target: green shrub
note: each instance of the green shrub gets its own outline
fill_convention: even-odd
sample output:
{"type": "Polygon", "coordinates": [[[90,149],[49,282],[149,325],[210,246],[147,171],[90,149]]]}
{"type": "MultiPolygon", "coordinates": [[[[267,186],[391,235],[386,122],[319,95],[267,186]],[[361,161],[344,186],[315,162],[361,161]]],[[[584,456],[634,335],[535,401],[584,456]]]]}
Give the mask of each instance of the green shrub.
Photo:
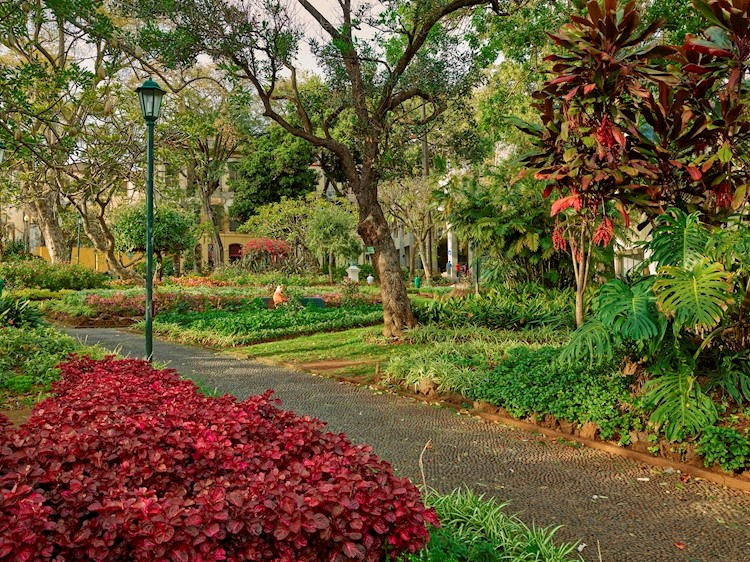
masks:
{"type": "Polygon", "coordinates": [[[717,463],[726,471],[738,471],[744,469],[750,469],[750,437],[747,430],[744,435],[735,429],[723,427],[708,427],[703,430],[697,446],[697,452],[704,457],[704,462],[707,467],[717,463]]]}
{"type": "Polygon", "coordinates": [[[382,321],[382,306],[364,304],[355,306],[334,308],[292,307],[281,307],[277,309],[268,309],[258,301],[256,305],[240,312],[214,311],[184,313],[166,312],[158,315],[154,323],[154,332],[181,341],[223,347],[242,345],[289,336],[337,330],[371,325],[382,321]]]}
{"type": "Polygon", "coordinates": [[[450,342],[455,344],[473,341],[483,341],[501,344],[508,342],[529,346],[546,345],[554,346],[563,345],[569,340],[569,332],[565,330],[554,329],[545,327],[520,331],[514,330],[498,330],[477,326],[449,327],[445,328],[435,324],[419,325],[404,334],[404,340],[410,343],[419,344],[450,342]]]}
{"type": "Polygon", "coordinates": [[[11,292],[12,296],[19,299],[26,299],[34,301],[40,301],[54,299],[59,299],[71,294],[72,291],[68,289],[62,289],[57,291],[53,291],[48,289],[28,288],[26,289],[18,289],[11,292]]]}
{"type": "Polygon", "coordinates": [[[416,318],[422,323],[433,323],[445,327],[468,326],[479,326],[500,329],[526,329],[544,326],[551,328],[564,329],[572,328],[575,324],[571,309],[571,291],[560,292],[546,291],[501,291],[493,289],[486,294],[462,296],[448,296],[425,303],[414,302],[413,307],[416,318]]]}
{"type": "Polygon", "coordinates": [[[428,494],[425,498],[425,504],[436,509],[441,527],[430,529],[430,542],[421,552],[403,557],[402,562],[493,562],[497,561],[528,562],[563,562],[581,559],[570,557],[577,545],[571,544],[555,544],[554,538],[557,528],[541,528],[525,525],[517,516],[505,514],[506,505],[468,490],[456,490],[448,495],[428,494]]]}
{"type": "Polygon", "coordinates": [[[296,274],[288,275],[281,272],[254,273],[248,271],[240,266],[227,265],[213,273],[208,279],[215,280],[221,282],[230,282],[237,285],[250,286],[268,286],[282,284],[288,286],[300,286],[304,287],[322,285],[328,285],[328,280],[327,276],[315,274],[308,274],[304,275],[296,274]]]}
{"type": "Polygon", "coordinates": [[[42,259],[0,262],[0,279],[5,280],[6,286],[10,289],[38,288],[53,291],[64,289],[78,290],[102,287],[109,278],[105,275],[78,265],[62,264],[50,264],[42,259]]]}
{"type": "Polygon", "coordinates": [[[44,313],[57,313],[75,317],[91,318],[96,316],[97,312],[94,307],[84,302],[89,293],[82,291],[63,295],[60,299],[47,300],[40,303],[40,310],[44,313]]]}
{"type": "Polygon", "coordinates": [[[36,306],[26,299],[19,299],[8,297],[0,297],[0,328],[6,327],[23,329],[36,327],[43,323],[40,312],[36,306]]]}
{"type": "Polygon", "coordinates": [[[519,345],[519,342],[508,341],[501,345],[497,342],[490,342],[478,340],[458,345],[452,342],[437,343],[427,349],[413,350],[392,356],[384,372],[386,381],[404,384],[411,387],[416,387],[422,379],[427,379],[435,383],[440,393],[459,393],[469,397],[484,377],[491,364],[495,363],[503,357],[508,346],[519,345]]]}
{"type": "Polygon", "coordinates": [[[80,348],[79,344],[72,338],[52,328],[46,327],[39,327],[21,330],[0,328],[0,390],[5,390],[13,394],[26,394],[38,385],[47,388],[50,382],[56,379],[60,373],[54,367],[71,353],[80,348]]]}
{"type": "Polygon", "coordinates": [[[489,372],[470,397],[506,408],[512,416],[521,418],[533,414],[552,414],[558,419],[576,423],[595,422],[600,426],[604,438],[610,438],[615,428],[628,431],[631,417],[622,413],[633,410],[633,399],[629,389],[631,377],[623,376],[615,364],[604,365],[598,368],[591,368],[588,364],[560,365],[556,360],[559,350],[548,347],[533,349],[519,347],[508,350],[508,356],[489,372]]]}

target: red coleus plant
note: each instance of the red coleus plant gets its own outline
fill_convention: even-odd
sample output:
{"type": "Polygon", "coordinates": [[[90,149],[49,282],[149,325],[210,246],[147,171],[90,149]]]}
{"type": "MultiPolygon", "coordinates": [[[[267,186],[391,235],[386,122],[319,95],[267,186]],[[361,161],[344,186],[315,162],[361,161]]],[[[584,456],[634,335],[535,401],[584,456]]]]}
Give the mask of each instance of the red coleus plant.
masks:
{"type": "MultiPolygon", "coordinates": [[[[174,292],[165,292],[159,291],[154,296],[155,308],[157,312],[178,309],[202,312],[208,309],[218,310],[230,306],[238,306],[246,302],[248,298],[237,296],[223,296],[215,294],[195,294],[178,291],[174,292]]],[[[91,294],[86,297],[85,302],[94,308],[99,315],[109,314],[115,316],[133,317],[142,316],[145,310],[145,295],[128,295],[119,292],[109,296],[102,296],[95,294],[91,294]]]]}
{"type": "Polygon", "coordinates": [[[157,370],[139,360],[116,360],[110,357],[104,360],[76,359],[60,365],[63,380],[53,385],[56,396],[38,404],[28,423],[16,430],[0,415],[0,560],[13,562],[38,560],[261,561],[379,561],[421,548],[428,539],[426,524],[437,524],[435,513],[420,502],[418,491],[408,480],[395,476],[390,465],[378,459],[367,446],[351,444],[344,435],[324,432],[324,423],[281,410],[269,393],[237,402],[233,397],[209,398],[198,393],[193,383],[181,380],[173,370],[157,370]]]}

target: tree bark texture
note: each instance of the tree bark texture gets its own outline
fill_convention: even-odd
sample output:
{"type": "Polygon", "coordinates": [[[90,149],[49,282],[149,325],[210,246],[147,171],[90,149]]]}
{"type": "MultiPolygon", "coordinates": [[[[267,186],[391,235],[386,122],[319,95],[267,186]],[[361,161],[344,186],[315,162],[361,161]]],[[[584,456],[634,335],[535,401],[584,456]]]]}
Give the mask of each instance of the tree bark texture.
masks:
{"type": "Polygon", "coordinates": [[[400,338],[403,334],[403,329],[416,326],[416,321],[411,310],[396,247],[390,232],[385,216],[377,199],[377,185],[374,181],[371,185],[358,184],[354,190],[359,206],[359,217],[358,232],[367,245],[375,249],[374,260],[381,284],[381,292],[383,301],[384,321],[383,335],[387,337],[400,338]]]}
{"type": "Polygon", "coordinates": [[[202,201],[203,211],[209,224],[212,226],[211,235],[211,242],[214,248],[213,257],[213,261],[214,267],[224,264],[224,249],[220,234],[221,230],[221,226],[211,204],[211,196],[213,192],[211,189],[202,191],[202,201]]]}
{"type": "MultiPolygon", "coordinates": [[[[54,264],[63,263],[70,263],[70,250],[58,221],[57,205],[56,196],[50,193],[34,201],[33,205],[35,217],[42,231],[47,248],[49,252],[51,262],[54,264]]],[[[26,228],[30,228],[30,224],[26,228]]]]}

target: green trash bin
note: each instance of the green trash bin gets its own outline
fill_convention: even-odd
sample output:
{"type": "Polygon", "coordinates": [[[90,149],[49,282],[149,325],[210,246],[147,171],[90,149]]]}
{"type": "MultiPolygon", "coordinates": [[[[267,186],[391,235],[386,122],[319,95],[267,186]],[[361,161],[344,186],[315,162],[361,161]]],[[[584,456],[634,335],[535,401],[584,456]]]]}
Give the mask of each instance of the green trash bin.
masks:
{"type": "Polygon", "coordinates": [[[418,289],[421,287],[421,278],[418,276],[414,278],[414,287],[418,289]]]}

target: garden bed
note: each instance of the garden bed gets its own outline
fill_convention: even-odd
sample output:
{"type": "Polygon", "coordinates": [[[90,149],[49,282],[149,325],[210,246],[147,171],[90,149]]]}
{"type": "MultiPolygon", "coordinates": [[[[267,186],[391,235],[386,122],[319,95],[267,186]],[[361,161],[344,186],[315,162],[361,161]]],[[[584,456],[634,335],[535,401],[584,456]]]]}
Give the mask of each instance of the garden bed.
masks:
{"type": "Polygon", "coordinates": [[[268,341],[318,332],[330,332],[354,327],[374,325],[382,321],[382,308],[376,305],[357,304],[332,308],[304,308],[296,306],[284,306],[274,309],[267,309],[264,305],[240,312],[209,311],[202,313],[163,313],[156,318],[154,324],[154,333],[176,341],[215,347],[234,347],[255,342],[268,341]]]}

